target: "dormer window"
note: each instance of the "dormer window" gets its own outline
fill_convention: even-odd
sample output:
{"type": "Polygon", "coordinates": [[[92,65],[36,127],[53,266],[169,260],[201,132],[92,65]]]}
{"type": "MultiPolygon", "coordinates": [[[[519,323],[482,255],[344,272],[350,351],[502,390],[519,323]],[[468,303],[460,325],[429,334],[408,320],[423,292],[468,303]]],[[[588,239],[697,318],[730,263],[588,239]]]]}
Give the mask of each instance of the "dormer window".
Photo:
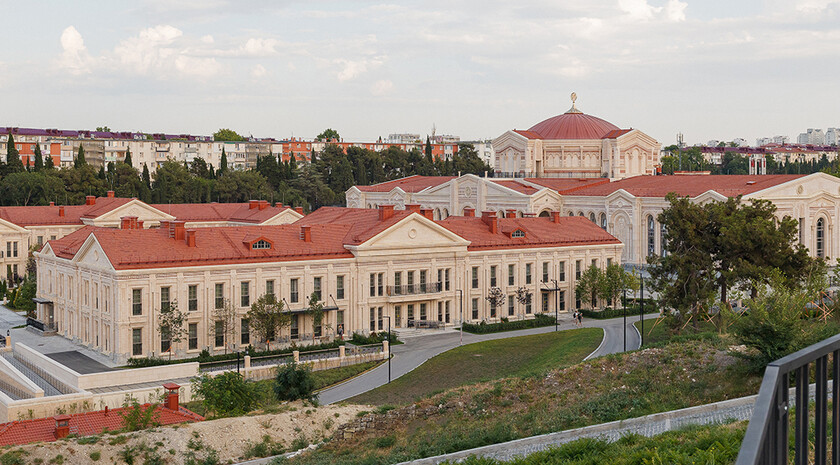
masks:
{"type": "Polygon", "coordinates": [[[252,250],[258,250],[271,249],[271,244],[265,240],[262,240],[262,239],[255,242],[251,245],[252,250]]]}
{"type": "Polygon", "coordinates": [[[514,238],[523,238],[525,237],[525,233],[524,231],[520,229],[516,229],[511,233],[511,237],[514,238]]]}

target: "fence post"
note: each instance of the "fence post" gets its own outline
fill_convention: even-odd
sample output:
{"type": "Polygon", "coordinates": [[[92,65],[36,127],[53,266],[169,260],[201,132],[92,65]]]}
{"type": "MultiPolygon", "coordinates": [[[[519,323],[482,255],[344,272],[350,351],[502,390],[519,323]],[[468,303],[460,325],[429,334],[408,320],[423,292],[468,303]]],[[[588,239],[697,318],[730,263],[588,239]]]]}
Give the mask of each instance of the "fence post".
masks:
{"type": "Polygon", "coordinates": [[[339,358],[341,359],[342,363],[346,357],[346,349],[344,345],[340,345],[342,346],[339,346],[339,358]]]}
{"type": "Polygon", "coordinates": [[[390,341],[386,340],[384,341],[383,342],[383,352],[384,358],[386,358],[390,357],[389,346],[389,342],[390,341]]]}
{"type": "Polygon", "coordinates": [[[299,363],[300,359],[300,353],[298,350],[294,350],[296,351],[293,351],[293,359],[295,363],[299,363]]]}
{"type": "Polygon", "coordinates": [[[244,358],[244,370],[247,372],[251,367],[251,356],[249,355],[245,355],[244,358]]]}

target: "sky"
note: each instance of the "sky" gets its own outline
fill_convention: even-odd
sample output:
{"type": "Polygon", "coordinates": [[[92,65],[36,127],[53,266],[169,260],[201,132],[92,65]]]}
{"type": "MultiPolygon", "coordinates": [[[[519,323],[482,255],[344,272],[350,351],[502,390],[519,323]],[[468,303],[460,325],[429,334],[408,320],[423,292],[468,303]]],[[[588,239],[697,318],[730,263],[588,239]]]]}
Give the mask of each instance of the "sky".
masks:
{"type": "Polygon", "coordinates": [[[680,131],[688,144],[741,137],[752,143],[760,136],[787,135],[793,139],[807,128],[840,127],[840,0],[508,0],[384,2],[259,0],[0,1],[0,126],[88,129],[106,125],[112,129],[151,132],[209,134],[222,127],[257,137],[314,137],[327,127],[336,129],[347,141],[371,141],[391,133],[454,134],[465,140],[493,138],[510,129],[524,129],[570,108],[569,94],[576,92],[578,109],[624,128],[638,128],[669,146],[680,131]]]}

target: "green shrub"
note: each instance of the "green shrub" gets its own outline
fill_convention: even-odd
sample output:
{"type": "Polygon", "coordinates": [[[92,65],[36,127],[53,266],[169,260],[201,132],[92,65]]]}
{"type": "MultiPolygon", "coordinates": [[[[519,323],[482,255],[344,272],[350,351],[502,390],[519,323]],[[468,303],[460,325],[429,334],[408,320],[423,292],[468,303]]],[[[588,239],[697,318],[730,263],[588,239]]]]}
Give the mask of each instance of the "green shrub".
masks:
{"type": "Polygon", "coordinates": [[[290,401],[300,399],[312,399],[315,388],[315,384],[309,365],[299,365],[295,363],[291,363],[278,367],[274,386],[274,390],[276,398],[281,401],[287,400],[290,401]]]}
{"type": "Polygon", "coordinates": [[[0,465],[23,465],[26,463],[23,457],[28,453],[20,449],[15,450],[7,452],[0,455],[0,465]]]}
{"type": "Polygon", "coordinates": [[[135,398],[127,398],[123,405],[123,410],[121,413],[123,421],[123,431],[137,431],[160,425],[159,414],[156,404],[141,405],[135,398]]]}
{"type": "MultiPolygon", "coordinates": [[[[596,319],[604,319],[615,318],[624,316],[625,312],[624,308],[607,308],[602,310],[592,310],[582,309],[580,311],[584,317],[596,319]]],[[[659,313],[659,308],[655,301],[648,299],[646,299],[644,307],[644,313],[646,314],[659,313]]],[[[626,315],[629,317],[634,315],[639,316],[639,305],[628,305],[626,309],[626,315]]]]}
{"type": "Polygon", "coordinates": [[[367,336],[357,333],[353,334],[350,342],[355,345],[360,345],[379,344],[388,339],[390,344],[396,344],[401,343],[394,332],[389,333],[386,331],[382,331],[378,333],[374,332],[367,336]]]}
{"type": "Polygon", "coordinates": [[[375,446],[379,448],[385,448],[392,447],[396,442],[396,438],[393,434],[388,436],[379,437],[374,440],[375,446]]]}
{"type": "Polygon", "coordinates": [[[524,329],[555,325],[555,317],[544,314],[536,314],[533,319],[528,319],[511,322],[505,322],[504,319],[499,323],[494,323],[488,324],[484,322],[477,324],[463,323],[463,330],[475,334],[484,334],[505,331],[524,329]]]}
{"type": "Polygon", "coordinates": [[[97,450],[98,451],[94,451],[90,452],[89,457],[94,461],[99,461],[101,457],[101,452],[97,450]]]}
{"type": "MultiPolygon", "coordinates": [[[[173,360],[151,357],[129,358],[127,362],[128,367],[137,368],[184,363],[197,362],[203,363],[208,362],[236,360],[238,354],[232,353],[212,355],[205,348],[197,357],[173,360]]],[[[331,349],[335,349],[344,344],[343,340],[333,342],[310,345],[263,351],[257,351],[251,347],[246,350],[246,354],[253,357],[290,354],[296,350],[302,353],[319,350],[331,349]]],[[[240,358],[244,355],[240,352],[239,356],[240,358]]]]}
{"type": "Polygon", "coordinates": [[[237,416],[252,411],[255,405],[255,398],[252,385],[238,373],[230,371],[214,377],[211,377],[205,374],[198,378],[193,384],[197,397],[201,399],[203,404],[208,411],[212,412],[217,416],[237,416]]]}
{"type": "Polygon", "coordinates": [[[262,458],[281,454],[285,452],[285,450],[282,443],[273,441],[269,435],[264,435],[261,442],[248,442],[245,449],[244,456],[245,459],[254,458],[262,458]]]}

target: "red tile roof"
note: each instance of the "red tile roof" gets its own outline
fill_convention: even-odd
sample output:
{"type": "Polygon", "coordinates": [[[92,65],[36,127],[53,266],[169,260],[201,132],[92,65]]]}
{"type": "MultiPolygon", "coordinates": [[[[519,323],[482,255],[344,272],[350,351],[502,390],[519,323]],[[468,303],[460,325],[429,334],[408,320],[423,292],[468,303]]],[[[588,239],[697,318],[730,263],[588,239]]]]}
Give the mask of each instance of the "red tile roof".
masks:
{"type": "Polygon", "coordinates": [[[538,217],[534,218],[500,218],[498,232],[493,233],[481,217],[462,217],[452,216],[437,223],[443,227],[471,242],[467,250],[556,247],[583,245],[619,244],[620,241],[584,217],[560,217],[560,223],[554,223],[551,218],[538,217]],[[525,238],[513,238],[509,235],[518,228],[525,232],[525,238]]]}
{"type": "Polygon", "coordinates": [[[152,204],[151,206],[165,213],[175,216],[177,220],[191,222],[226,221],[248,223],[260,223],[270,219],[279,213],[291,207],[279,205],[273,207],[269,205],[265,209],[251,208],[249,203],[217,203],[162,204],[152,204]]]}
{"type": "Polygon", "coordinates": [[[618,129],[610,131],[603,136],[602,135],[602,139],[614,139],[624,135],[633,130],[631,129],[618,129]]]}
{"type": "MultiPolygon", "coordinates": [[[[50,442],[55,440],[56,421],[54,417],[15,421],[7,423],[0,424],[0,446],[18,445],[36,442],[50,442]]],[[[100,434],[105,430],[114,431],[119,430],[124,427],[122,414],[125,408],[106,410],[69,415],[70,434],[81,436],[100,434]]],[[[204,418],[182,407],[177,411],[168,409],[158,405],[156,409],[156,422],[162,425],[168,425],[188,422],[203,421],[204,418]]],[[[144,404],[142,408],[148,408],[149,404],[144,404]]]]}
{"type": "Polygon", "coordinates": [[[419,192],[427,188],[436,186],[452,180],[456,176],[425,176],[416,175],[368,186],[356,186],[361,192],[389,192],[398,186],[404,191],[408,193],[414,193],[419,192]]]}
{"type": "Polygon", "coordinates": [[[140,269],[208,265],[325,259],[352,258],[352,254],[344,248],[344,239],[349,229],[347,225],[326,225],[312,226],[310,243],[301,239],[301,226],[287,225],[271,226],[252,226],[197,228],[195,232],[195,247],[189,247],[185,240],[171,239],[167,230],[153,229],[119,229],[88,226],[59,239],[48,242],[57,256],[71,260],[90,235],[94,235],[115,269],[140,269]],[[252,249],[246,244],[255,237],[264,237],[276,246],[269,249],[252,249]]]}
{"type": "Polygon", "coordinates": [[[523,136],[529,139],[542,139],[541,135],[535,132],[527,130],[519,130],[515,129],[512,131],[523,136]]]}
{"type": "Polygon", "coordinates": [[[707,191],[711,190],[728,197],[733,197],[752,193],[800,178],[806,175],[672,175],[668,176],[636,176],[617,181],[597,185],[566,193],[567,195],[588,196],[605,196],[622,189],[637,197],[652,197],[661,198],[672,192],[682,196],[695,197],[707,191]]]}
{"type": "Polygon", "coordinates": [[[531,195],[539,191],[539,189],[516,180],[491,180],[495,183],[511,189],[526,195],[531,195]]]}
{"type": "Polygon", "coordinates": [[[0,217],[22,227],[40,225],[59,225],[82,224],[82,218],[95,218],[133,200],[129,198],[97,197],[95,205],[72,205],[64,206],[65,216],[59,216],[59,206],[24,206],[0,207],[0,217]]]}
{"type": "Polygon", "coordinates": [[[335,207],[322,207],[294,223],[294,225],[308,225],[343,226],[347,228],[347,232],[343,242],[348,245],[358,245],[370,239],[411,214],[409,210],[394,210],[392,218],[383,221],[379,221],[380,209],[370,209],[335,207]]]}
{"type": "Polygon", "coordinates": [[[596,185],[608,183],[609,178],[597,178],[525,178],[526,181],[552,189],[562,194],[588,187],[596,185]]]}
{"type": "Polygon", "coordinates": [[[528,131],[538,134],[543,139],[561,140],[578,139],[601,139],[606,134],[619,128],[611,123],[597,117],[578,112],[568,112],[545,120],[531,127],[528,131]]]}

